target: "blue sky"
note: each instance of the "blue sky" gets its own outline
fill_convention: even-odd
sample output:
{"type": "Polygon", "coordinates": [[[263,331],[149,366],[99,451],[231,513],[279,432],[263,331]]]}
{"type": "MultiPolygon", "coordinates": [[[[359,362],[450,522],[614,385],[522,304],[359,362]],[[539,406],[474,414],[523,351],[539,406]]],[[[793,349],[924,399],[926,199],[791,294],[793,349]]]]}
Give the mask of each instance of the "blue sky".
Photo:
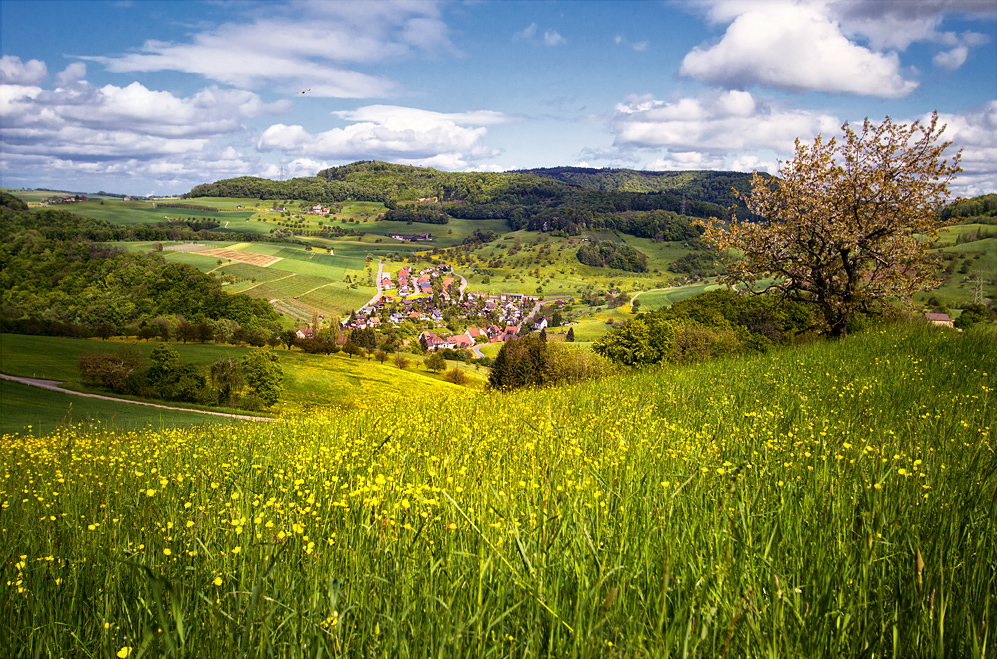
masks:
{"type": "Polygon", "coordinates": [[[778,161],[791,158],[794,140],[835,135],[844,121],[914,121],[938,110],[956,149],[962,148],[964,172],[953,188],[962,196],[997,191],[997,0],[756,0],[427,2],[422,0],[269,2],[1,1],[0,106],[3,186],[151,194],[181,193],[199,183],[237,176],[308,176],[327,166],[368,158],[452,170],[501,170],[562,165],[668,170],[681,169],[776,170],[778,161]]]}

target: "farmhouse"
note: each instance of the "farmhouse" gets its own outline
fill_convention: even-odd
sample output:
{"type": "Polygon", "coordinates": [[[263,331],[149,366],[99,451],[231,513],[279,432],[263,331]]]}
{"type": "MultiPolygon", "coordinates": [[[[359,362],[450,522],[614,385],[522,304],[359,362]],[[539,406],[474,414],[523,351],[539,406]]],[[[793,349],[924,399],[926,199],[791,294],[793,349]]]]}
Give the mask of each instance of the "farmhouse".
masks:
{"type": "Polygon", "coordinates": [[[945,313],[926,313],[925,318],[929,324],[947,327],[954,327],[953,320],[945,313]]]}

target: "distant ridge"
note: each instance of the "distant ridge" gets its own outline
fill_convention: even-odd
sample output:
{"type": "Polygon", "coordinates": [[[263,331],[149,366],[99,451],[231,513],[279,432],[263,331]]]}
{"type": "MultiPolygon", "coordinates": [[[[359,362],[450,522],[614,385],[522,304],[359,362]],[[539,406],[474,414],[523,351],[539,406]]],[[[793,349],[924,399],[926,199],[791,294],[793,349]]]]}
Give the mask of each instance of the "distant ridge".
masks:
{"type": "MultiPolygon", "coordinates": [[[[619,168],[553,167],[515,170],[515,173],[527,174],[551,179],[590,190],[632,192],[641,193],[670,192],[701,201],[717,204],[726,208],[740,206],[733,190],[743,193],[750,192],[752,173],[708,170],[653,171],[619,168]]],[[[771,175],[761,173],[765,178],[771,175]]]]}

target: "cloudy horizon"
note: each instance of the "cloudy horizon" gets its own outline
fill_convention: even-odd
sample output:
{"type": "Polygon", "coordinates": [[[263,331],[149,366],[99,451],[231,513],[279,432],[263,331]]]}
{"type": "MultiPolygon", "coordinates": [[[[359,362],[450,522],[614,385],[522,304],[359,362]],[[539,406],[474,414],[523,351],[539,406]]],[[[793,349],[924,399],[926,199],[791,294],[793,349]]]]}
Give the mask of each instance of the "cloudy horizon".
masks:
{"type": "Polygon", "coordinates": [[[6,0],[0,5],[3,49],[0,60],[1,185],[162,195],[182,193],[200,183],[238,176],[310,176],[325,167],[372,159],[450,170],[498,171],[553,166],[622,167],[651,170],[708,169],[775,172],[779,161],[792,157],[794,140],[835,135],[844,122],[922,120],[937,110],[965,170],[952,188],[963,196],[997,191],[997,14],[993,0],[681,0],[658,2],[440,2],[419,0],[250,2],[37,2],[6,0]]]}

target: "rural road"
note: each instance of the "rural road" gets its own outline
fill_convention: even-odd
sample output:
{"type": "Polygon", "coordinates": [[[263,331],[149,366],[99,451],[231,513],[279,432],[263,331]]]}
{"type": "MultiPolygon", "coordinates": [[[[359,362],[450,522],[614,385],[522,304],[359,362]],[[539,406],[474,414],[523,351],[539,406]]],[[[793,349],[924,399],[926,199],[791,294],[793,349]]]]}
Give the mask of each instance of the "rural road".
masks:
{"type": "Polygon", "coordinates": [[[373,306],[380,298],[382,294],[382,288],[381,283],[383,267],[383,263],[380,259],[378,262],[378,271],[375,279],[376,291],[375,295],[371,299],[365,306],[373,306]]]}
{"type": "Polygon", "coordinates": [[[123,403],[127,403],[169,410],[198,413],[251,421],[274,421],[278,419],[268,417],[260,417],[175,407],[152,403],[124,399],[75,391],[61,388],[59,381],[13,376],[0,373],[0,379],[6,380],[72,395],[123,403]]]}

